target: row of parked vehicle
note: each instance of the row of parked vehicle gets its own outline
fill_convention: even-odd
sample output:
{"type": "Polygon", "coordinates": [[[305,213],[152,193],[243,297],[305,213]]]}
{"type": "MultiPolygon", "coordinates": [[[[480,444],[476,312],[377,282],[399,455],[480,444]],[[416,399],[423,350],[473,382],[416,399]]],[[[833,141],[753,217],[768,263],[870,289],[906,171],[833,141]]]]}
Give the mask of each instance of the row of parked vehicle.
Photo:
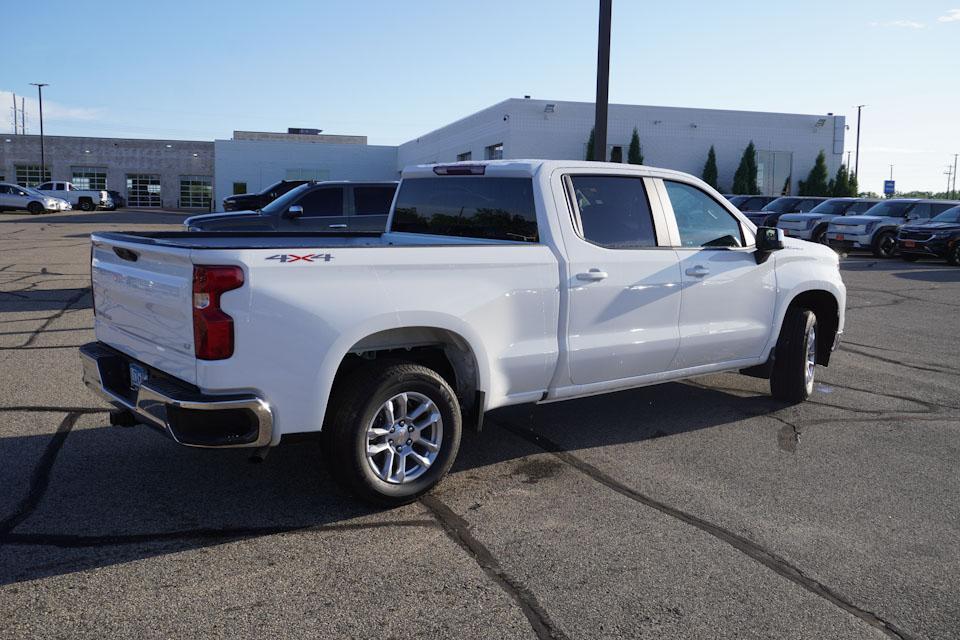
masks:
{"type": "Polygon", "coordinates": [[[917,199],[834,198],[789,196],[728,196],[729,200],[758,226],[779,227],[788,236],[828,245],[839,252],[868,251],[880,258],[891,258],[897,255],[908,261],[915,261],[923,257],[945,259],[952,265],[960,266],[960,201],[917,199]]]}
{"type": "Polygon", "coordinates": [[[77,209],[88,212],[100,209],[113,210],[125,203],[116,191],[79,189],[73,183],[65,181],[50,181],[33,188],[11,183],[0,183],[0,210],[23,210],[35,215],[47,212],[59,212],[77,209]]]}

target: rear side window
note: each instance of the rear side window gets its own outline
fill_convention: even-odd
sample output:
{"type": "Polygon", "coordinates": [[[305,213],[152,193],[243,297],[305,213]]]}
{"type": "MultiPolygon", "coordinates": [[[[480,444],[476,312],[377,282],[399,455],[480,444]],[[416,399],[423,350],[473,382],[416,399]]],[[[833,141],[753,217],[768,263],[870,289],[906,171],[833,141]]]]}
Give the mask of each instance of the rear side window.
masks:
{"type": "Polygon", "coordinates": [[[343,215],[343,188],[320,188],[309,192],[296,203],[303,207],[303,217],[314,217],[337,216],[343,215]]]}
{"type": "Polygon", "coordinates": [[[579,214],[584,239],[599,246],[612,249],[632,249],[658,246],[648,200],[642,178],[621,176],[589,176],[583,175],[570,177],[579,214]]]}
{"type": "Polygon", "coordinates": [[[370,187],[356,187],[354,192],[355,202],[355,213],[358,215],[386,215],[389,211],[395,192],[395,187],[389,186],[372,186],[370,187]]]}
{"type": "Polygon", "coordinates": [[[408,179],[401,183],[392,224],[391,231],[524,242],[539,242],[531,178],[499,178],[450,176],[446,177],[408,179]]]}

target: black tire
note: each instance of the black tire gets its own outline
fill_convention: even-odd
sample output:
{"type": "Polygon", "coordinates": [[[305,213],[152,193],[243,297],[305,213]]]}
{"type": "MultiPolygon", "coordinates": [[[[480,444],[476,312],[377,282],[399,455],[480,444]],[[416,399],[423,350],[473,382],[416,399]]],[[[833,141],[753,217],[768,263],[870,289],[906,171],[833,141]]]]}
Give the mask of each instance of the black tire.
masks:
{"type": "Polygon", "coordinates": [[[953,246],[949,248],[947,255],[947,261],[950,265],[955,266],[960,266],[960,240],[955,240],[953,246]]]}
{"type": "Polygon", "coordinates": [[[896,253],[896,237],[893,231],[884,231],[877,234],[873,244],[872,251],[874,256],[878,258],[888,259],[894,257],[896,253]]]}
{"type": "Polygon", "coordinates": [[[44,209],[43,205],[39,202],[33,201],[28,203],[27,207],[27,211],[32,215],[37,215],[43,213],[44,209]]]}
{"type": "Polygon", "coordinates": [[[811,329],[816,349],[817,329],[817,319],[812,311],[799,307],[791,307],[786,314],[775,351],[775,358],[770,379],[771,394],[777,399],[791,403],[799,403],[804,401],[812,394],[815,381],[813,376],[807,377],[807,353],[811,329]]]}
{"type": "Polygon", "coordinates": [[[919,260],[921,256],[917,254],[901,253],[900,256],[902,260],[909,262],[915,262],[919,260]]]}
{"type": "Polygon", "coordinates": [[[84,199],[79,202],[79,207],[82,211],[87,212],[92,212],[95,208],[92,201],[84,199]]]}
{"type": "Polygon", "coordinates": [[[437,372],[423,366],[392,361],[372,364],[355,372],[336,385],[324,429],[324,450],[331,471],[338,482],[361,499],[383,506],[393,507],[412,502],[431,489],[446,475],[455,460],[461,439],[462,423],[460,405],[451,387],[437,372]],[[372,424],[387,401],[403,392],[423,395],[433,402],[442,419],[442,437],[436,458],[426,471],[414,479],[400,484],[387,482],[376,474],[367,459],[367,426],[372,424]]]}
{"type": "Polygon", "coordinates": [[[827,230],[827,226],[822,226],[814,231],[812,237],[812,241],[818,243],[825,245],[828,245],[827,237],[826,236],[827,230]]]}

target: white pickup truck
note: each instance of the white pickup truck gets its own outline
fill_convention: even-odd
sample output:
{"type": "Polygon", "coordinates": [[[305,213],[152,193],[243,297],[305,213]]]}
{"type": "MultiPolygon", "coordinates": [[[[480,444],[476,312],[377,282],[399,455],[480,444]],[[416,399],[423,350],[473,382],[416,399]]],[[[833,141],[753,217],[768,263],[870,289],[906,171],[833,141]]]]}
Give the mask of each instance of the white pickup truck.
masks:
{"type": "Polygon", "coordinates": [[[93,211],[100,207],[108,209],[113,207],[112,199],[106,190],[85,190],[79,189],[70,182],[62,181],[50,181],[37,186],[37,190],[69,202],[72,206],[88,212],[93,211]]]}
{"type": "Polygon", "coordinates": [[[142,422],[158,427],[180,444],[203,447],[255,447],[261,455],[288,433],[321,431],[335,475],[360,497],[384,504],[408,503],[436,484],[450,468],[457,453],[463,424],[479,429],[485,411],[517,403],[553,402],[727,370],[769,378],[773,396],[789,402],[803,402],[813,390],[815,364],[826,365],[843,329],[845,296],[836,254],[824,246],[787,238],[777,229],[758,229],[720,195],[695,177],[673,171],[617,164],[531,160],[418,166],[404,170],[385,234],[196,232],[98,233],[91,237],[96,340],[80,349],[85,383],[117,406],[114,424],[142,422]]]}

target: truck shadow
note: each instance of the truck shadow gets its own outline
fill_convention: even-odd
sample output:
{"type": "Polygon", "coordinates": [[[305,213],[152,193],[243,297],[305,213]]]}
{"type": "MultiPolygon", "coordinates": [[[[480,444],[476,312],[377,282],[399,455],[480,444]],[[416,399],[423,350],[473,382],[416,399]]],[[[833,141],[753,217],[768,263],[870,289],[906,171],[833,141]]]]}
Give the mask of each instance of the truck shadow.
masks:
{"type": "MultiPolygon", "coordinates": [[[[126,428],[97,426],[106,422],[106,414],[85,417],[62,441],[62,447],[52,457],[49,452],[56,438],[49,434],[0,438],[0,479],[15,478],[7,497],[0,499],[0,585],[84,570],[245,539],[320,527],[327,528],[373,521],[386,526],[394,519],[427,519],[417,504],[385,513],[359,502],[338,487],[325,470],[318,438],[288,438],[260,464],[247,463],[249,452],[241,450],[211,451],[179,447],[147,427],[126,428]]],[[[599,397],[541,406],[520,406],[489,413],[483,433],[465,432],[454,475],[522,458],[543,451],[510,433],[503,425],[538,430],[571,451],[629,443],[719,426],[782,408],[767,397],[746,398],[686,384],[672,383],[599,397]]]]}
{"type": "MultiPolygon", "coordinates": [[[[44,214],[33,216],[28,215],[5,218],[0,218],[0,223],[21,224],[88,224],[92,225],[101,224],[107,225],[128,224],[181,224],[184,219],[196,213],[181,213],[165,211],[145,210],[124,210],[115,211],[77,212],[62,214],[44,214]]],[[[64,237],[81,237],[88,234],[75,234],[64,237]]]]}
{"type": "MultiPolygon", "coordinates": [[[[9,312],[32,311],[63,311],[66,307],[71,310],[80,309],[88,309],[92,307],[92,298],[89,294],[90,290],[87,286],[83,288],[22,289],[10,291],[0,291],[0,313],[9,312]]],[[[38,274],[38,278],[45,277],[38,274]]]]}

